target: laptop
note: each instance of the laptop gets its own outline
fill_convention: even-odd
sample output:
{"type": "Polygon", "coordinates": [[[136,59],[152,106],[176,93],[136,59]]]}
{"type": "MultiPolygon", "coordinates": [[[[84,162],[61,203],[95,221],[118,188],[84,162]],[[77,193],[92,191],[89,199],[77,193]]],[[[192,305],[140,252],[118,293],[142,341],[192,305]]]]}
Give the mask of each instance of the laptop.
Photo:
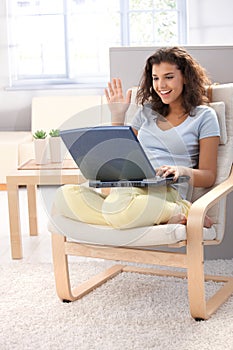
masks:
{"type": "MultiPolygon", "coordinates": [[[[67,130],[61,130],[60,134],[63,141],[83,175],[89,182],[89,186],[98,188],[107,187],[137,187],[160,186],[175,183],[173,176],[165,177],[156,176],[156,173],[138,139],[130,126],[99,126],[95,127],[79,128],[67,130]]],[[[187,182],[190,178],[187,176],[180,176],[176,182],[187,182]]]]}

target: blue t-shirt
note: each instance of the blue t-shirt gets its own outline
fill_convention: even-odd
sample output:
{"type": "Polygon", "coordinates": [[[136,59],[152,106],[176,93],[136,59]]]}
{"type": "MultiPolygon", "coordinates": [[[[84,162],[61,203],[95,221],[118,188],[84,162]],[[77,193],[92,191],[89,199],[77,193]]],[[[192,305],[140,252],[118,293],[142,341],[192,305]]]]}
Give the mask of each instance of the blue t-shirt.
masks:
{"type": "Polygon", "coordinates": [[[163,130],[158,127],[157,122],[159,115],[155,112],[147,105],[140,108],[133,119],[131,124],[138,132],[138,138],[144,149],[154,168],[164,165],[184,166],[194,168],[198,166],[199,150],[199,140],[205,138],[213,136],[220,136],[220,131],[216,113],[213,109],[207,106],[203,105],[196,107],[193,112],[194,116],[189,116],[178,126],[163,130]]]}

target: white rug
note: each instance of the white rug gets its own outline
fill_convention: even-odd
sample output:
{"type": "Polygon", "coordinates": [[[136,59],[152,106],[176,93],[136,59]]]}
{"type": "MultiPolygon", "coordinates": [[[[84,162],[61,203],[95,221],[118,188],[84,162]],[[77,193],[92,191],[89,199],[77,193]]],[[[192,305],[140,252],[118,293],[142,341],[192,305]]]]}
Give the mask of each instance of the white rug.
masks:
{"type": "MultiPolygon", "coordinates": [[[[159,277],[127,273],[122,273],[80,300],[72,303],[63,303],[58,299],[55,289],[52,265],[48,264],[28,264],[22,261],[15,261],[0,267],[1,282],[0,287],[0,350],[7,350],[40,350],[119,350],[142,350],[153,349],[172,350],[176,349],[183,350],[233,350],[233,296],[208,321],[196,322],[190,316],[188,306],[186,281],[172,278],[166,279],[159,277]]],[[[72,262],[72,276],[76,282],[82,281],[113,263],[100,260],[92,261],[82,259],[77,262],[72,262]]],[[[233,260],[223,261],[207,261],[207,273],[211,269],[219,274],[228,274],[233,275],[233,260]]],[[[209,294],[216,290],[216,285],[210,281],[207,289],[209,294]]]]}

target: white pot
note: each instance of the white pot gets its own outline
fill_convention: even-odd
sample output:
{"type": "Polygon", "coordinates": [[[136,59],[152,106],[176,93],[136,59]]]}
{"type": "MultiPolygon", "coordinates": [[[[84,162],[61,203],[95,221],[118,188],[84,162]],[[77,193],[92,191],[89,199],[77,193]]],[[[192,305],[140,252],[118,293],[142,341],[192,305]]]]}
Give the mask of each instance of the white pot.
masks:
{"type": "Polygon", "coordinates": [[[47,139],[34,139],[34,144],[35,156],[35,160],[36,164],[47,164],[48,162],[48,144],[47,139]]]}
{"type": "Polygon", "coordinates": [[[50,152],[51,162],[54,163],[61,163],[62,159],[61,152],[61,139],[58,135],[57,137],[50,137],[49,140],[50,152]]]}

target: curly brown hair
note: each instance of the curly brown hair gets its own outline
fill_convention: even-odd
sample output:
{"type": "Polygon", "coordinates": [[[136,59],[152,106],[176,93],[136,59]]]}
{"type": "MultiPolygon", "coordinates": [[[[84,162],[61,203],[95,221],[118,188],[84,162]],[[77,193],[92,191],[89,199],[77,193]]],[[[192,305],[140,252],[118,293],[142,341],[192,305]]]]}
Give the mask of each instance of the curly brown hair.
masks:
{"type": "Polygon", "coordinates": [[[159,65],[160,63],[164,62],[176,65],[181,72],[186,82],[184,86],[182,94],[183,96],[182,102],[185,112],[191,115],[194,108],[199,105],[208,103],[208,99],[206,95],[206,86],[211,84],[211,82],[207,75],[205,70],[184,48],[178,47],[166,47],[159,49],[147,59],[142,77],[140,82],[140,86],[137,93],[137,102],[141,104],[150,103],[153,110],[164,116],[167,116],[169,111],[169,105],[163,103],[161,99],[153,88],[152,67],[155,64],[159,65]]]}

